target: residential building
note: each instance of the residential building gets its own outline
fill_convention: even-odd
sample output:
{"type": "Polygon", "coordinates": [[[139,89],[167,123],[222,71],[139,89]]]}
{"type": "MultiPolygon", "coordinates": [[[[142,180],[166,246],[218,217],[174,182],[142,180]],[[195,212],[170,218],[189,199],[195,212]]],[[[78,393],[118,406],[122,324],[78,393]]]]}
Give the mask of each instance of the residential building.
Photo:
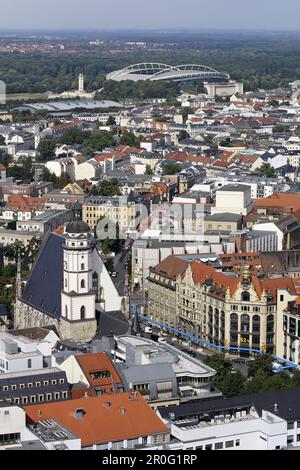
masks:
{"type": "Polygon", "coordinates": [[[135,198],[131,196],[125,197],[127,196],[92,196],[84,203],[82,208],[83,212],[83,221],[89,224],[92,230],[95,229],[100,219],[110,220],[114,225],[118,224],[121,231],[125,231],[136,228],[136,218],[138,214],[138,209],[136,203],[135,198]]]}
{"type": "Polygon", "coordinates": [[[0,401],[10,402],[14,404],[23,405],[34,403],[52,402],[53,401],[67,400],[71,398],[71,393],[65,372],[57,368],[46,368],[34,370],[9,373],[0,374],[0,401]]]}

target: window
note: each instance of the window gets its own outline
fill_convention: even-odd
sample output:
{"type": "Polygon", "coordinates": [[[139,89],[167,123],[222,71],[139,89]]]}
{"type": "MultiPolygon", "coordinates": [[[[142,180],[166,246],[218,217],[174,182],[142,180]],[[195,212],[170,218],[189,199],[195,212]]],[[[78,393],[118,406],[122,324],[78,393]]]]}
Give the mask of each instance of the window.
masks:
{"type": "Polygon", "coordinates": [[[81,267],[82,272],[85,268],[85,264],[82,263],[81,266],[81,267]]]}
{"type": "Polygon", "coordinates": [[[44,386],[48,386],[49,385],[49,381],[44,381],[43,384],[44,386]]]}
{"type": "Polygon", "coordinates": [[[205,450],[212,450],[212,444],[209,444],[205,446],[205,450]]]}
{"type": "Polygon", "coordinates": [[[241,300],[244,301],[250,301],[250,293],[246,291],[242,292],[241,296],[241,300]]]}
{"type": "Polygon", "coordinates": [[[36,387],[41,387],[41,382],[36,382],[36,387]]]}
{"type": "Polygon", "coordinates": [[[98,275],[95,271],[93,274],[92,281],[92,288],[96,295],[96,301],[99,301],[99,280],[98,275]]]}
{"type": "Polygon", "coordinates": [[[234,442],[233,440],[231,441],[226,441],[225,444],[225,448],[229,448],[234,447],[234,442]]]}
{"type": "Polygon", "coordinates": [[[240,441],[238,438],[235,442],[235,444],[237,447],[240,446],[240,441]]]}
{"type": "Polygon", "coordinates": [[[21,384],[19,385],[20,389],[25,389],[25,384],[21,384]]]}
{"type": "Polygon", "coordinates": [[[8,445],[10,444],[14,444],[20,441],[20,437],[21,437],[20,433],[14,433],[10,434],[0,434],[0,446],[8,445]]]}
{"type": "Polygon", "coordinates": [[[32,360],[30,359],[28,359],[28,363],[27,367],[30,368],[32,367],[32,360]]]}
{"type": "Polygon", "coordinates": [[[288,422],[287,429],[289,430],[294,429],[294,422],[288,422]]]}
{"type": "Polygon", "coordinates": [[[33,383],[28,383],[27,386],[29,388],[33,388],[33,383]]]}
{"type": "Polygon", "coordinates": [[[82,280],[81,283],[81,288],[85,288],[85,280],[82,280]]]}
{"type": "Polygon", "coordinates": [[[223,442],[218,442],[220,443],[216,443],[215,446],[215,450],[219,450],[223,449],[223,442]]]}
{"type": "Polygon", "coordinates": [[[12,390],[16,390],[17,388],[17,386],[16,385],[12,385],[11,388],[12,390]]]}
{"type": "Polygon", "coordinates": [[[85,318],[86,311],[85,306],[82,306],[80,310],[80,319],[82,320],[86,319],[85,318]]]}

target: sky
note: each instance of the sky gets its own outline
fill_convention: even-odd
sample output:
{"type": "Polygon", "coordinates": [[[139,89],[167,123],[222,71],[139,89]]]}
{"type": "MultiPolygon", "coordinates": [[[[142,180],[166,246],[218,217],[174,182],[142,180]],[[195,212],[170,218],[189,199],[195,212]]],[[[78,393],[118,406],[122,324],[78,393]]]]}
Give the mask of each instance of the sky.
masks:
{"type": "Polygon", "coordinates": [[[16,29],[66,29],[102,30],[125,29],[228,29],[249,30],[253,29],[274,30],[300,30],[300,0],[199,0],[50,0],[9,0],[0,5],[0,26],[1,30],[16,29]]]}

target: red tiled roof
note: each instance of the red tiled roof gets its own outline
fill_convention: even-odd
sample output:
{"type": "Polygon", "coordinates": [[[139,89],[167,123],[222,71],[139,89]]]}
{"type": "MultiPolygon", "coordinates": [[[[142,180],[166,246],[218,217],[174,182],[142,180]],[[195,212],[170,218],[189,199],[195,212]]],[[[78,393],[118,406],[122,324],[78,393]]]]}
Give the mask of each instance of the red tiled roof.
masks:
{"type": "Polygon", "coordinates": [[[122,384],[120,377],[116,371],[114,367],[107,354],[103,352],[104,353],[97,353],[87,354],[75,356],[75,358],[87,379],[87,380],[92,387],[100,387],[108,392],[106,393],[111,393],[111,389],[114,384],[118,385],[122,384]],[[90,374],[94,372],[103,372],[108,370],[112,377],[104,378],[92,378],[90,374]]]}
{"type": "Polygon", "coordinates": [[[42,420],[55,419],[77,436],[81,438],[82,445],[87,446],[130,439],[162,433],[167,433],[168,431],[166,426],[140,394],[133,395],[127,392],[110,395],[109,397],[103,396],[91,397],[57,402],[45,403],[41,403],[24,407],[26,413],[27,421],[32,423],[36,423],[42,420]],[[76,410],[83,410],[83,417],[80,419],[76,418],[76,410]]]}

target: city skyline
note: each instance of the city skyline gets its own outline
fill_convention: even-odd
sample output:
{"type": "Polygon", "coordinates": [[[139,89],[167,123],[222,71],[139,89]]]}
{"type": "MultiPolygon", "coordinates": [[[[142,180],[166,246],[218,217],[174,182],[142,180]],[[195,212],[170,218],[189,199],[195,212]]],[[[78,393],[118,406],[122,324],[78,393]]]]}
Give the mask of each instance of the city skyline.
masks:
{"type": "Polygon", "coordinates": [[[298,15],[300,11],[300,4],[295,0],[287,0],[284,4],[275,3],[270,0],[261,1],[255,0],[241,9],[239,0],[229,0],[225,3],[217,0],[213,4],[208,4],[202,0],[186,0],[184,12],[181,0],[172,0],[172,11],[170,11],[170,0],[162,2],[157,0],[147,3],[136,0],[130,0],[125,4],[120,0],[113,0],[108,4],[100,0],[88,0],[83,4],[78,0],[65,0],[63,6],[56,0],[44,5],[41,11],[37,0],[27,0],[26,5],[20,0],[12,0],[9,4],[3,5],[1,9],[0,28],[4,30],[17,29],[27,30],[25,29],[84,30],[106,30],[129,29],[133,30],[146,29],[186,29],[241,30],[299,30],[298,15]]]}

